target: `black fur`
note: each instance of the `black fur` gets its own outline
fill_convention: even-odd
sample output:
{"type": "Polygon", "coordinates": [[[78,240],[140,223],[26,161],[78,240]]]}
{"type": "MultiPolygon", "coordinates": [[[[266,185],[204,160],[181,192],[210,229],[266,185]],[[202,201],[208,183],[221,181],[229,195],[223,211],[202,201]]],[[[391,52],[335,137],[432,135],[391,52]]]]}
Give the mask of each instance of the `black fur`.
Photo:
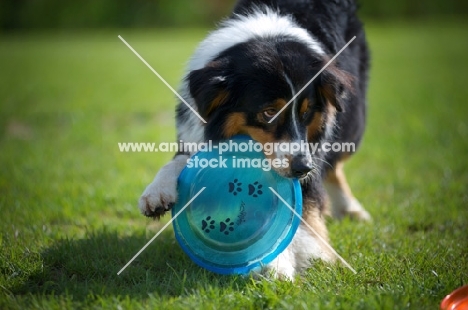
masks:
{"type": "MultiPolygon", "coordinates": [[[[369,61],[369,52],[362,24],[357,16],[357,3],[353,0],[239,0],[233,11],[234,14],[248,15],[253,6],[266,6],[277,10],[286,15],[292,15],[297,23],[306,29],[326,47],[326,53],[330,56],[335,55],[352,37],[356,36],[354,42],[346,48],[336,60],[337,67],[351,74],[354,78],[354,94],[344,103],[347,113],[338,113],[337,118],[337,124],[335,132],[335,140],[341,142],[353,142],[358,146],[361,141],[364,132],[366,120],[366,94],[368,81],[369,61]]],[[[333,166],[343,154],[331,152],[327,154],[326,160],[333,166]]]]}
{"type": "MultiPolygon", "coordinates": [[[[326,113],[326,102],[331,102],[337,110],[336,121],[332,141],[360,143],[365,128],[366,106],[365,96],[367,87],[369,55],[362,25],[356,15],[356,3],[350,0],[241,0],[235,6],[232,17],[251,14],[253,7],[260,8],[268,7],[285,15],[291,15],[296,22],[310,33],[320,42],[325,50],[326,57],[316,54],[293,37],[269,38],[254,38],[249,41],[235,45],[219,54],[204,68],[190,72],[187,78],[190,92],[196,103],[200,114],[209,121],[205,126],[205,139],[218,140],[226,138],[223,129],[229,116],[238,111],[246,116],[246,125],[261,129],[278,140],[288,137],[324,143],[325,133],[321,131],[312,137],[307,137],[307,127],[316,113],[326,113]],[[356,40],[298,97],[300,101],[307,99],[311,102],[310,108],[300,121],[303,129],[298,137],[287,116],[299,111],[291,111],[291,106],[283,112],[283,120],[279,116],[273,125],[259,119],[262,110],[279,98],[289,101],[293,94],[284,76],[286,75],[296,90],[306,84],[354,35],[356,40]],[[218,100],[215,109],[210,105],[220,94],[224,94],[222,101],[218,100]],[[327,88],[332,91],[323,92],[327,88]]],[[[316,201],[319,208],[323,207],[323,189],[320,181],[309,175],[306,179],[301,180],[304,198],[316,201]]],[[[346,154],[330,152],[325,155],[315,153],[315,157],[326,156],[319,159],[318,163],[327,162],[320,167],[321,176],[346,154]]],[[[185,109],[180,105],[177,112],[179,122],[183,121],[185,109]]]]}

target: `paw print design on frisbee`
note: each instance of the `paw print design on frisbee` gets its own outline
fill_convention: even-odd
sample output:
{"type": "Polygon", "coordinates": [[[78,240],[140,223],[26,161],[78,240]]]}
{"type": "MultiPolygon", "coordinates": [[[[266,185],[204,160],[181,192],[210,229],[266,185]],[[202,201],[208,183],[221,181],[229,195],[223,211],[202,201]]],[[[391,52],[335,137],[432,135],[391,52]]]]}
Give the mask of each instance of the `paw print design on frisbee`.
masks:
{"type": "Polygon", "coordinates": [[[230,218],[226,218],[223,222],[220,222],[220,232],[224,232],[225,235],[229,235],[230,233],[234,231],[234,222],[232,222],[230,218]]]}
{"type": "Polygon", "coordinates": [[[207,218],[203,220],[202,221],[202,230],[208,233],[212,230],[215,229],[215,222],[216,221],[212,220],[211,216],[207,216],[207,218]]]}
{"type": "Polygon", "coordinates": [[[242,192],[242,183],[240,183],[238,179],[234,179],[233,182],[229,182],[229,193],[232,193],[235,197],[238,193],[242,192]]]}
{"type": "Polygon", "coordinates": [[[248,193],[250,196],[257,197],[260,195],[264,194],[263,193],[262,188],[264,186],[257,181],[252,184],[249,184],[248,187],[249,188],[248,193]]]}

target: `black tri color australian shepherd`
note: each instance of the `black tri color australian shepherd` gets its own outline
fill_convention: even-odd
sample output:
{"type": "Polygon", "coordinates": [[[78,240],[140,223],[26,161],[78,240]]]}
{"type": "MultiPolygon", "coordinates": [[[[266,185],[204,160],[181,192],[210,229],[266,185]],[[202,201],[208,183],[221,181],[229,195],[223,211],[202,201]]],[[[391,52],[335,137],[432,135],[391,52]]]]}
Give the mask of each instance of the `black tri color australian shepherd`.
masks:
{"type": "MultiPolygon", "coordinates": [[[[287,142],[331,143],[340,142],[359,144],[365,128],[366,100],[369,55],[363,27],[356,15],[357,6],[354,0],[240,0],[236,5],[231,16],[224,21],[200,43],[189,62],[180,93],[191,106],[207,122],[205,123],[181,101],[176,108],[178,139],[186,142],[201,142],[227,139],[237,134],[246,134],[260,143],[287,142]],[[301,90],[354,36],[354,41],[302,91],[301,90]]],[[[303,195],[303,218],[324,240],[328,240],[324,215],[329,214],[336,218],[349,216],[362,220],[370,220],[370,216],[353,195],[347,182],[343,169],[344,162],[355,152],[348,150],[314,152],[307,148],[288,155],[288,166],[275,169],[281,175],[288,178],[299,178],[303,195]]],[[[306,225],[301,224],[293,240],[286,250],[265,268],[274,277],[289,278],[309,267],[316,258],[332,262],[336,257],[306,225]]],[[[191,155],[180,152],[160,170],[141,196],[139,203],[140,210],[145,216],[158,218],[171,209],[177,199],[177,178],[191,155]]],[[[275,153],[266,157],[271,159],[280,156],[275,153]]]]}

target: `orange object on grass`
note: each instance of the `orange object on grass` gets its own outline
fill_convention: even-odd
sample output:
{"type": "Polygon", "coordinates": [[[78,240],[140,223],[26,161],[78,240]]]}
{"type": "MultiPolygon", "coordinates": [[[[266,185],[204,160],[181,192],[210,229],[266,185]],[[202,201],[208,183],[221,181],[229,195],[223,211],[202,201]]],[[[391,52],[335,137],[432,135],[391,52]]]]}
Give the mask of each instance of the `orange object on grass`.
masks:
{"type": "Polygon", "coordinates": [[[441,310],[468,310],[468,284],[457,289],[445,297],[442,301],[440,307],[441,310]]]}

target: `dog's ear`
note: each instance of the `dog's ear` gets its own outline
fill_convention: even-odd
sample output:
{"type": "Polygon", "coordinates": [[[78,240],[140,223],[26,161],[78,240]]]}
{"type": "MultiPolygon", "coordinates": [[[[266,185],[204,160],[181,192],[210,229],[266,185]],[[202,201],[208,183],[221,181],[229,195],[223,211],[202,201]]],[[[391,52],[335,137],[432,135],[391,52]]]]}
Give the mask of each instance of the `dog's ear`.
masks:
{"type": "Polygon", "coordinates": [[[331,64],[321,73],[319,82],[317,87],[317,91],[319,95],[320,100],[322,100],[324,104],[330,104],[335,107],[338,112],[343,112],[346,108],[344,104],[345,99],[350,95],[354,94],[353,83],[353,76],[345,71],[342,70],[331,64]]]}
{"type": "Polygon", "coordinates": [[[204,68],[192,71],[187,77],[191,96],[194,98],[198,111],[202,117],[209,118],[210,114],[219,106],[227,101],[229,94],[227,87],[228,83],[227,78],[227,65],[226,61],[219,60],[213,61],[207,64],[204,68]]]}

